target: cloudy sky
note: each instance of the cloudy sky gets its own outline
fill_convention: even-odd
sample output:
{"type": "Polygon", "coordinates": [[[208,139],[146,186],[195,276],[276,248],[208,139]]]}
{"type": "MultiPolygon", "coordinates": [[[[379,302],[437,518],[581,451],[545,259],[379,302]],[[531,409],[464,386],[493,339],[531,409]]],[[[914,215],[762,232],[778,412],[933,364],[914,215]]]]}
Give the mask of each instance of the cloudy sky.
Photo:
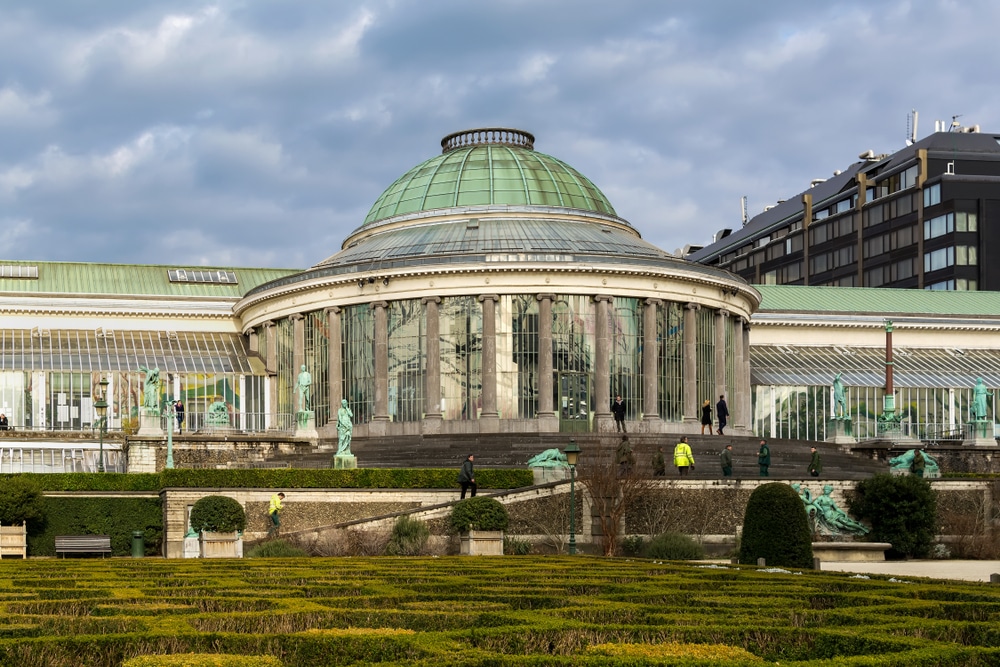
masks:
{"type": "Polygon", "coordinates": [[[334,253],[385,187],[412,166],[439,153],[441,136],[472,127],[509,126],[534,132],[537,150],[563,159],[592,179],[645,238],[669,251],[688,243],[706,243],[717,229],[740,225],[740,197],[748,196],[751,214],[850,164],[866,149],[888,153],[904,146],[910,109],[919,110],[919,137],[930,133],[937,118],[1000,132],[1000,80],[996,68],[1000,3],[990,0],[687,2],[660,0],[447,0],[232,1],[6,0],[0,6],[0,245],[3,259],[305,268],[334,253]]]}

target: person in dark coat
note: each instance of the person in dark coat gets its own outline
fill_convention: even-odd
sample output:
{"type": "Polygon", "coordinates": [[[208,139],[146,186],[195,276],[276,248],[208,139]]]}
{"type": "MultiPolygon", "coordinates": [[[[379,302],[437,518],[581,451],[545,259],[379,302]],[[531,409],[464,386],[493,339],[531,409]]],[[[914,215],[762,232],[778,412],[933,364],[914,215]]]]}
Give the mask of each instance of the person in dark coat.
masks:
{"type": "Polygon", "coordinates": [[[652,462],[653,475],[659,477],[665,476],[665,459],[662,446],[658,446],[656,452],[653,457],[652,462]]]}
{"type": "Polygon", "coordinates": [[[759,475],[762,477],[769,477],[768,469],[771,461],[769,448],[765,440],[760,440],[760,446],[758,452],[759,475]]]}
{"type": "Polygon", "coordinates": [[[727,444],[720,454],[720,460],[723,476],[728,477],[732,476],[732,467],[733,463],[732,454],[732,444],[727,444]]]}
{"type": "Polygon", "coordinates": [[[458,478],[461,488],[461,492],[460,499],[464,499],[466,495],[467,490],[471,488],[471,497],[475,497],[477,492],[477,487],[474,475],[474,455],[470,454],[463,463],[458,478]]]}
{"type": "Polygon", "coordinates": [[[716,413],[718,420],[718,435],[724,435],[724,428],[726,427],[729,414],[727,404],[725,400],[724,395],[720,395],[720,399],[716,405],[716,413]]]}
{"type": "Polygon", "coordinates": [[[822,470],[822,466],[819,453],[815,447],[811,447],[811,459],[808,468],[809,474],[814,477],[818,477],[822,470]]]}
{"type": "Polygon", "coordinates": [[[625,406],[621,396],[617,395],[611,405],[611,411],[613,415],[617,431],[623,433],[627,432],[625,425],[625,406]]]}
{"type": "Polygon", "coordinates": [[[709,429],[709,434],[712,434],[712,407],[709,399],[706,399],[703,404],[701,411],[701,426],[702,424],[701,433],[704,436],[706,427],[709,429]]]}
{"type": "Polygon", "coordinates": [[[181,433],[183,425],[185,414],[185,407],[183,401],[179,399],[174,403],[175,417],[176,415],[177,427],[178,433],[181,433]]]}
{"type": "Polygon", "coordinates": [[[631,445],[627,436],[623,436],[615,454],[616,460],[619,467],[619,476],[625,477],[631,474],[635,459],[631,445]]]}
{"type": "Polygon", "coordinates": [[[919,449],[914,450],[914,454],[911,465],[911,472],[918,477],[923,477],[925,472],[926,465],[926,461],[921,450],[919,449]]]}

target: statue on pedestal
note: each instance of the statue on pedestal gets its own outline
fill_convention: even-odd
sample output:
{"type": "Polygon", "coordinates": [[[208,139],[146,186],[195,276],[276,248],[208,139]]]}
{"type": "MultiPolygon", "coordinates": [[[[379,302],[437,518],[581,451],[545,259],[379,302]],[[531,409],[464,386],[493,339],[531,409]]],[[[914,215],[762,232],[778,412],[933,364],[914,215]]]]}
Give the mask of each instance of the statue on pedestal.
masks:
{"type": "Polygon", "coordinates": [[[972,419],[975,421],[983,421],[987,419],[988,410],[987,409],[987,398],[993,396],[992,392],[989,392],[981,376],[977,381],[973,391],[972,410],[972,419]]]}
{"type": "Polygon", "coordinates": [[[338,411],[338,418],[337,422],[338,434],[338,445],[337,456],[352,456],[350,447],[353,431],[353,425],[352,421],[353,415],[353,411],[349,408],[347,399],[342,399],[341,406],[338,411]]]}
{"type": "Polygon", "coordinates": [[[311,410],[311,375],[307,370],[305,364],[302,364],[298,375],[296,385],[298,396],[298,411],[303,412],[311,410]]]}

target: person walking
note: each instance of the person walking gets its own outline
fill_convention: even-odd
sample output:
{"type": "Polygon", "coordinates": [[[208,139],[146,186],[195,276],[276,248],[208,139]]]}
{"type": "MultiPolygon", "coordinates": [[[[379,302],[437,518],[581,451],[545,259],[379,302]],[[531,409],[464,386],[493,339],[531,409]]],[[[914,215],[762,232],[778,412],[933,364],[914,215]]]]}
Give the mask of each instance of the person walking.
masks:
{"type": "Polygon", "coordinates": [[[474,468],[474,455],[470,454],[462,464],[458,479],[461,489],[460,499],[465,499],[467,490],[471,489],[470,497],[475,497],[477,492],[477,485],[475,481],[474,468]]]}
{"type": "Polygon", "coordinates": [[[652,465],[653,475],[657,477],[661,477],[665,476],[665,459],[662,445],[658,446],[652,460],[652,465]]]}
{"type": "Polygon", "coordinates": [[[761,439],[758,454],[759,476],[764,477],[769,477],[768,469],[771,461],[769,448],[765,440],[761,439]]]}
{"type": "Polygon", "coordinates": [[[712,410],[710,400],[706,399],[703,404],[701,411],[701,435],[705,435],[706,426],[709,430],[709,434],[712,434],[712,410]]]}
{"type": "Polygon", "coordinates": [[[627,435],[622,437],[621,441],[616,451],[615,456],[616,462],[619,467],[619,476],[623,477],[630,474],[635,461],[633,452],[627,435]]]}
{"type": "Polygon", "coordinates": [[[268,513],[271,524],[267,532],[267,538],[277,537],[280,529],[280,514],[283,509],[282,501],[285,497],[284,492],[280,492],[271,496],[268,513]]]}
{"type": "Polygon", "coordinates": [[[724,435],[724,428],[726,427],[729,414],[727,404],[725,400],[724,395],[720,395],[719,401],[716,405],[716,414],[718,421],[718,435],[724,435]]]}
{"type": "Polygon", "coordinates": [[[684,476],[688,474],[690,469],[694,468],[695,463],[692,451],[687,442],[686,437],[682,437],[679,443],[675,446],[674,453],[674,465],[677,467],[679,475],[684,476]]]}
{"type": "Polygon", "coordinates": [[[818,477],[822,470],[822,466],[820,458],[820,455],[815,446],[811,447],[811,459],[808,468],[809,474],[814,477],[818,477]]]}
{"type": "Polygon", "coordinates": [[[185,408],[183,403],[181,399],[177,399],[174,404],[174,408],[177,425],[178,433],[181,433],[183,425],[185,413],[185,408]]]}
{"type": "Polygon", "coordinates": [[[732,476],[732,467],[733,463],[732,454],[732,444],[727,444],[720,454],[720,461],[722,469],[722,473],[724,477],[728,477],[732,476]]]}
{"type": "Polygon", "coordinates": [[[613,415],[617,431],[621,433],[626,433],[625,418],[625,406],[621,396],[617,395],[611,405],[611,411],[613,415]]]}
{"type": "Polygon", "coordinates": [[[926,460],[921,450],[919,449],[915,449],[911,465],[911,472],[915,475],[922,478],[924,475],[926,464],[926,460]]]}

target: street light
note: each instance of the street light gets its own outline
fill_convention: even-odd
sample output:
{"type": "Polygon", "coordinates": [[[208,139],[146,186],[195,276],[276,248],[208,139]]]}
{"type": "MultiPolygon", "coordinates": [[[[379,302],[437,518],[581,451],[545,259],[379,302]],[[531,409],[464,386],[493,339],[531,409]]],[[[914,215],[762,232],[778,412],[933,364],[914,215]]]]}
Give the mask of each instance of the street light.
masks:
{"type": "Polygon", "coordinates": [[[576,555],[575,524],[575,469],[581,449],[572,438],[564,450],[569,465],[571,470],[571,493],[569,551],[570,555],[576,555]]]}
{"type": "Polygon", "coordinates": [[[108,405],[106,399],[109,382],[106,377],[102,377],[98,384],[101,387],[99,399],[93,404],[96,410],[100,421],[100,441],[99,458],[97,471],[101,473],[105,472],[105,466],[103,450],[103,446],[104,434],[106,430],[106,416],[108,405]]]}

